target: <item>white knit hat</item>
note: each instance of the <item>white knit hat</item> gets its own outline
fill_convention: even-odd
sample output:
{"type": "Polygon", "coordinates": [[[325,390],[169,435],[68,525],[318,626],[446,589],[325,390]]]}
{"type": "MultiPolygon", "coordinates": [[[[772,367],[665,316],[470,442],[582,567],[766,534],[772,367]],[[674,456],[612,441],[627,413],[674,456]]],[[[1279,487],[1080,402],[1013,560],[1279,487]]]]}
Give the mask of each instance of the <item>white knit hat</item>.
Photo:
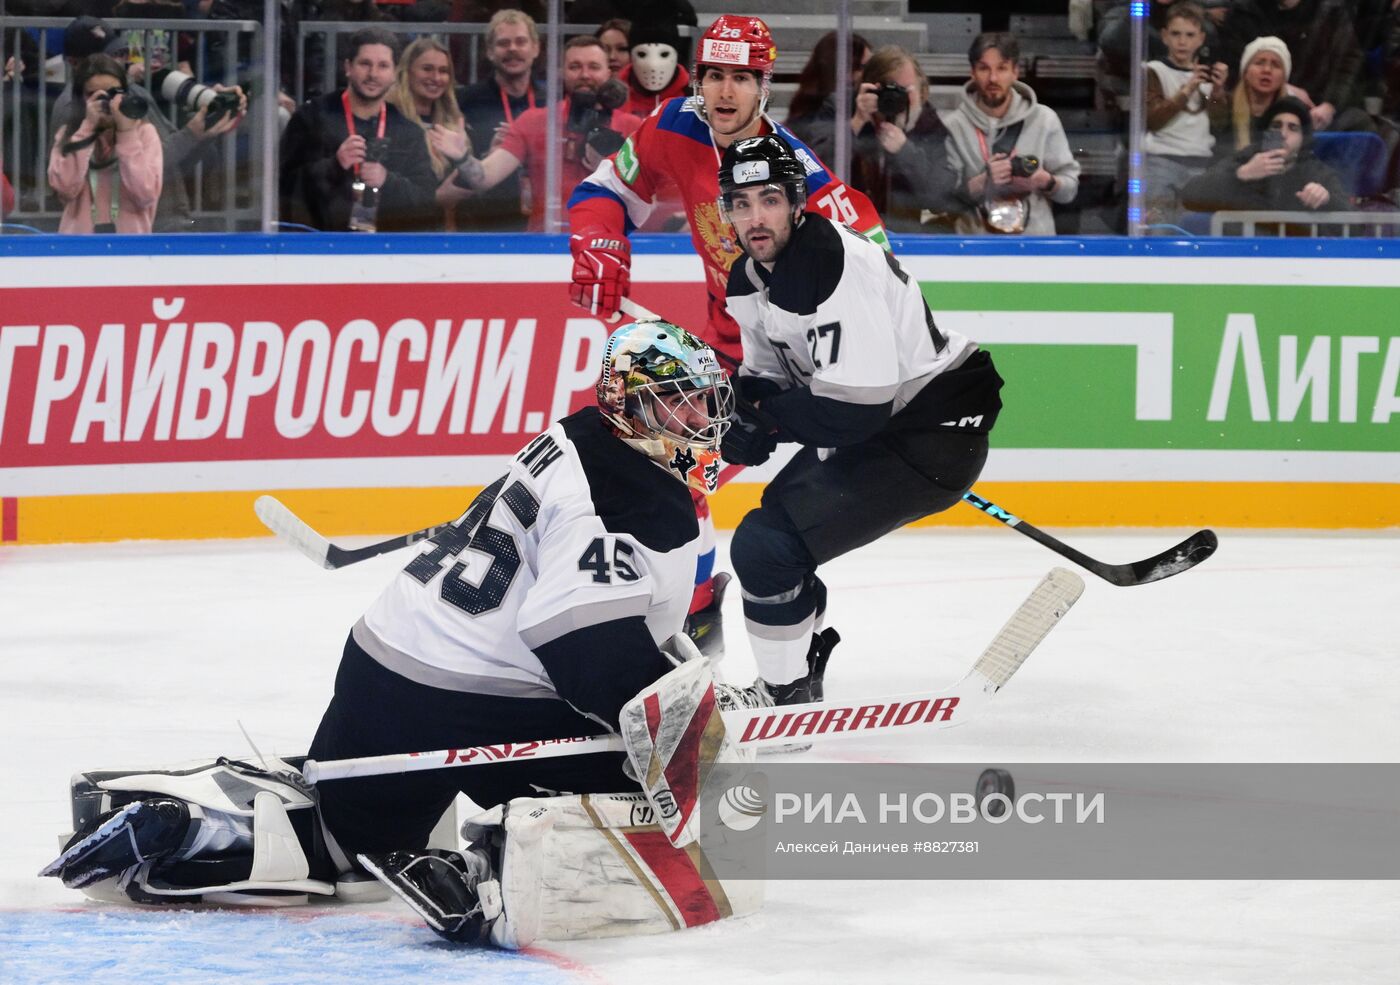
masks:
{"type": "Polygon", "coordinates": [[[1246,46],[1241,57],[1239,69],[1242,75],[1255,56],[1262,52],[1271,52],[1277,55],[1283,64],[1286,83],[1291,73],[1291,55],[1285,42],[1277,36],[1262,36],[1256,38],[1246,46]]]}

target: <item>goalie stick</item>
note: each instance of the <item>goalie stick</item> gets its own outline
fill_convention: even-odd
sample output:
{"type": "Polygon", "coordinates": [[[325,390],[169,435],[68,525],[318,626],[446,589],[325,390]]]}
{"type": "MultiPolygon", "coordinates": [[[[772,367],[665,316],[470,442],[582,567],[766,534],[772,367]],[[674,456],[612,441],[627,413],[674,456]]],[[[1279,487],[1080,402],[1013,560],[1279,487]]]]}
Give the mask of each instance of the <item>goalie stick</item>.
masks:
{"type": "Polygon", "coordinates": [[[427,540],[449,526],[454,521],[448,521],[360,548],[350,549],[338,546],[319,533],[272,495],[262,495],[254,502],[254,510],[261,522],[276,536],[300,550],[304,555],[322,567],[333,570],[427,540]]]}
{"type": "MultiPolygon", "coordinates": [[[[963,724],[1007,683],[1046,635],[1080,597],[1085,585],[1078,575],[1060,567],[1051,570],[999,631],[969,672],[957,683],[940,691],[918,692],[839,703],[822,702],[722,712],[726,729],[733,732],[740,747],[755,748],[789,744],[794,740],[846,738],[874,731],[919,727],[944,729],[963,724]]],[[[621,736],[603,735],[325,761],[306,760],[301,772],[308,783],[463,766],[609,752],[625,752],[621,736]]]]}
{"type": "MultiPolygon", "coordinates": [[[[1200,530],[1172,548],[1144,560],[1120,564],[1110,564],[1090,557],[997,505],[970,491],[962,496],[963,501],[1116,586],[1129,587],[1151,583],[1188,570],[1211,556],[1218,546],[1218,538],[1211,529],[1200,530]]],[[[623,298],[619,309],[639,321],[663,320],[660,316],[628,298],[623,298]]],[[[735,389],[735,397],[738,403],[761,420],[765,419],[763,411],[744,400],[735,389]]],[[[714,349],[717,355],[737,371],[739,363],[719,349],[714,349]]]]}

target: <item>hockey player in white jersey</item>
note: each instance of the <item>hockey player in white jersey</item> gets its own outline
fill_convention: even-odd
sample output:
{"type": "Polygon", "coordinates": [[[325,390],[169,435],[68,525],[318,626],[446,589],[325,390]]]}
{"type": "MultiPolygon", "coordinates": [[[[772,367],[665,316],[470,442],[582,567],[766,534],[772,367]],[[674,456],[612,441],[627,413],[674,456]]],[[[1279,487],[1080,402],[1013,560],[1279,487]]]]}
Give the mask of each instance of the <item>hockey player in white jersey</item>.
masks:
{"type": "MultiPolygon", "coordinates": [[[[687,485],[702,487],[719,466],[718,449],[732,410],[730,384],[709,347],[673,324],[645,322],[623,327],[608,340],[597,390],[598,404],[563,419],[528,444],[449,529],[427,542],[357,622],[346,641],[331,700],[308,752],[317,761],[589,736],[618,728],[620,709],[675,666],[659,646],[682,633],[697,563],[698,527],[687,485]]],[[[593,754],[303,784],[293,762],[275,761],[266,769],[224,760],[197,769],[82,773],[74,782],[75,835],[42,874],[143,902],[231,899],[252,894],[332,894],[335,880],[360,865],[383,880],[450,940],[522,946],[539,934],[643,932],[688,924],[697,912],[713,919],[746,909],[739,897],[712,898],[714,885],[692,880],[706,906],[670,901],[667,887],[645,882],[646,858],[623,857],[620,839],[599,836],[612,827],[634,831],[647,804],[619,754],[593,754]],[[430,832],[460,791],[496,815],[478,825],[479,846],[463,855],[427,852],[430,832]],[[558,840],[553,853],[583,861],[555,907],[543,859],[553,858],[539,828],[547,816],[558,840]]],[[[730,687],[725,703],[754,704],[754,692],[730,687]]]]}
{"type": "Polygon", "coordinates": [[[892,255],[846,226],[805,211],[805,169],[789,147],[767,135],[732,143],[723,156],[719,176],[722,208],[745,255],[733,264],[727,288],[727,309],[741,328],[743,362],[734,380],[740,396],[736,418],[722,442],[723,458],[735,464],[759,465],[784,441],[803,446],[764,490],[761,505],[742,520],[731,542],[730,555],[742,591],[745,619],[764,688],[777,703],[814,699],[808,663],[824,644],[819,629],[827,596],[817,566],[875,540],[902,525],[950,507],[975,483],[988,454],[988,435],[1000,409],[1000,379],[988,354],[964,336],[937,327],[918,286],[892,255]]]}

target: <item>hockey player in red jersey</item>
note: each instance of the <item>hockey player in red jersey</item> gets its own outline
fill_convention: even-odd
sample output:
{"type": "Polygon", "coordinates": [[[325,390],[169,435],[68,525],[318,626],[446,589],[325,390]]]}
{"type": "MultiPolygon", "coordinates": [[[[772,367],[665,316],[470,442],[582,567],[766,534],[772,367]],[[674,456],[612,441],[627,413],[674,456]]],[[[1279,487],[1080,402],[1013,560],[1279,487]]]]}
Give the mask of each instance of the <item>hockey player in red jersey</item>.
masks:
{"type": "Polygon", "coordinates": [[[720,153],[737,139],[773,132],[791,146],[806,170],[807,199],[816,209],[881,243],[886,240],[880,218],[867,197],[844,184],[790,131],[768,118],[765,113],[777,49],[767,25],[755,16],[723,15],[699,39],[692,78],[692,96],[667,101],[575,191],[570,200],[571,250],[575,260],[570,293],[575,303],[602,317],[611,317],[630,288],[630,248],[626,235],[645,220],[663,178],[672,177],[679,186],[689,220],[692,242],[705,267],[709,317],[701,338],[737,358],[739,354],[739,329],[726,311],[724,299],[729,270],[740,251],[716,206],[719,190],[716,173],[720,153]]]}
{"type": "MultiPolygon", "coordinates": [[[[758,16],[722,15],[699,38],[692,75],[692,96],[667,101],[575,190],[569,204],[573,266],[571,292],[574,302],[600,317],[611,318],[630,289],[630,246],[626,235],[645,221],[663,186],[673,179],[685,204],[693,245],[705,268],[708,314],[706,328],[696,334],[736,359],[741,358],[739,329],[724,307],[730,267],[742,252],[718,209],[717,166],[722,152],[736,140],[772,132],[789,145],[804,167],[807,198],[813,208],[884,245],[886,238],[879,216],[866,196],[842,183],[794,134],[765,115],[777,49],[767,25],[758,16]]],[[[727,575],[713,579],[713,526],[703,497],[695,497],[705,539],[688,631],[713,659],[723,650],[717,613],[727,575]]]]}

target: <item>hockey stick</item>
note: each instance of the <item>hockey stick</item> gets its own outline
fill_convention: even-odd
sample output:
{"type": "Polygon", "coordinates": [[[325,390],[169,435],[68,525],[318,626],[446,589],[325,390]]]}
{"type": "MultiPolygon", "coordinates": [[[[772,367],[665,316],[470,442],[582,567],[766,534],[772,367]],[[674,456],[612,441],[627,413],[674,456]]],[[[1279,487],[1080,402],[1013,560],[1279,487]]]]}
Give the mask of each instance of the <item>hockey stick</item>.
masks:
{"type": "MultiPolygon", "coordinates": [[[[742,746],[754,749],[816,738],[845,738],[875,731],[914,727],[944,729],[963,724],[1007,683],[1039,643],[1079,598],[1085,587],[1079,575],[1062,568],[1052,569],[1000,630],[964,678],[945,690],[880,697],[838,704],[825,702],[723,712],[724,724],[742,746]]],[[[306,781],[313,784],[327,780],[391,774],[521,760],[624,751],[621,737],[614,735],[514,743],[318,762],[308,759],[301,770],[306,781]]]]}
{"type": "MultiPolygon", "coordinates": [[[[1122,564],[1109,564],[1090,557],[995,504],[970,491],[962,496],[963,501],[1116,586],[1129,587],[1151,583],[1188,570],[1210,557],[1218,546],[1218,538],[1211,529],[1200,530],[1168,550],[1144,560],[1122,564]]],[[[639,321],[660,320],[660,316],[627,298],[622,298],[620,309],[639,321]]],[[[741,397],[735,388],[735,399],[742,408],[771,424],[771,419],[741,397]]],[[[737,371],[739,363],[721,350],[715,348],[716,355],[737,371]]]]}
{"type": "Polygon", "coordinates": [[[962,496],[963,501],[1116,586],[1129,587],[1151,583],[1188,570],[1210,557],[1218,547],[1218,538],[1211,529],[1200,530],[1168,550],[1147,559],[1121,564],[1109,564],[1088,556],[993,503],[970,491],[962,496]]]}
{"type": "Polygon", "coordinates": [[[349,549],[338,546],[319,533],[273,496],[263,495],[254,502],[254,511],[263,524],[279,538],[295,547],[311,560],[326,569],[337,569],[426,540],[450,525],[452,520],[360,548],[349,549]]]}

